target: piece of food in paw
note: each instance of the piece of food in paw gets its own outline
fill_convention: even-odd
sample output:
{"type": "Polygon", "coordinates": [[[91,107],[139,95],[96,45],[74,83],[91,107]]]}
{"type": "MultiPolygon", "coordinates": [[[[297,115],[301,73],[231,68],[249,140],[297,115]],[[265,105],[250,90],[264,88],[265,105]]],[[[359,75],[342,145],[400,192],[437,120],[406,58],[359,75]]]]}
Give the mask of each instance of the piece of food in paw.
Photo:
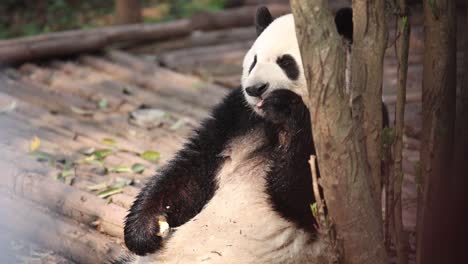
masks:
{"type": "Polygon", "coordinates": [[[170,226],[166,219],[166,217],[162,216],[158,216],[158,219],[159,231],[156,235],[164,238],[168,235],[170,230],[170,226]]]}

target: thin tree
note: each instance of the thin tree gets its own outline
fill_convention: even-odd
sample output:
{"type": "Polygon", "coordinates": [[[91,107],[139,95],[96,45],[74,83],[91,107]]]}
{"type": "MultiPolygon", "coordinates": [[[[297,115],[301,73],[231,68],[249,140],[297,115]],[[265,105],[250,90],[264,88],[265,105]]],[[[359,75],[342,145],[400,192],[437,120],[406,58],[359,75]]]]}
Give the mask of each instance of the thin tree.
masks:
{"type": "Polygon", "coordinates": [[[423,183],[422,197],[418,202],[417,247],[417,264],[450,263],[451,246],[447,237],[454,220],[447,216],[445,211],[450,209],[450,202],[451,192],[450,183],[454,180],[450,169],[452,164],[455,126],[456,64],[456,15],[455,0],[432,0],[424,2],[425,48],[424,53],[422,99],[422,109],[423,117],[421,151],[421,176],[423,183]]]}
{"type": "Polygon", "coordinates": [[[351,66],[351,88],[353,107],[353,113],[363,113],[363,115],[354,115],[355,121],[363,124],[364,132],[363,132],[366,148],[367,160],[369,164],[373,195],[376,208],[381,209],[381,185],[382,181],[381,172],[381,144],[382,118],[382,105],[381,101],[382,91],[383,62],[387,41],[387,29],[385,21],[385,0],[379,0],[369,1],[367,0],[352,0],[353,14],[353,21],[354,27],[351,66]]]}
{"type": "Polygon", "coordinates": [[[118,24],[131,24],[138,23],[142,22],[142,16],[141,11],[140,0],[115,0],[115,23],[118,24]]]}
{"type": "Polygon", "coordinates": [[[397,95],[395,118],[395,137],[393,147],[393,168],[391,176],[394,191],[391,199],[393,200],[387,206],[386,210],[390,212],[391,217],[385,220],[392,223],[393,236],[398,259],[398,264],[404,264],[408,263],[408,256],[409,248],[408,239],[403,227],[402,210],[402,186],[404,175],[402,166],[403,156],[403,146],[404,118],[406,99],[406,87],[408,68],[409,42],[410,36],[410,25],[408,15],[408,8],[406,0],[397,0],[397,37],[395,50],[397,54],[398,66],[397,95]]]}
{"type": "MultiPolygon", "coordinates": [[[[450,254],[447,258],[447,263],[468,263],[468,256],[466,253],[466,237],[468,237],[468,228],[466,224],[468,221],[468,196],[466,190],[468,183],[468,164],[467,160],[468,154],[468,35],[465,33],[463,43],[461,49],[463,56],[463,64],[456,65],[461,68],[461,78],[458,91],[456,104],[457,108],[455,126],[455,142],[453,162],[451,174],[450,187],[451,198],[446,207],[445,213],[447,218],[453,220],[452,224],[448,226],[449,230],[447,231],[449,235],[447,244],[450,244],[450,254]]],[[[465,16],[464,20],[460,20],[459,27],[463,30],[468,27],[468,5],[465,1],[464,6],[465,16]]]]}
{"type": "MultiPolygon", "coordinates": [[[[346,93],[345,76],[345,48],[336,30],[334,22],[325,0],[291,0],[291,5],[295,19],[296,30],[307,80],[310,109],[319,167],[321,174],[320,182],[323,188],[329,219],[336,234],[339,255],[342,263],[353,263],[357,264],[368,263],[388,263],[382,235],[381,212],[376,207],[376,202],[373,196],[372,180],[369,176],[369,169],[367,158],[366,145],[363,136],[362,124],[355,120],[362,120],[363,110],[359,107],[351,109],[349,105],[349,97],[346,93]]],[[[362,100],[362,90],[358,90],[354,96],[353,104],[357,101],[362,100]]],[[[370,13],[377,6],[369,6],[370,13]]],[[[380,95],[377,96],[380,110],[380,95]]],[[[369,80],[364,78],[362,85],[369,80]]],[[[360,24],[356,27],[366,26],[360,24]]],[[[364,31],[360,28],[358,32],[364,31]]]]}

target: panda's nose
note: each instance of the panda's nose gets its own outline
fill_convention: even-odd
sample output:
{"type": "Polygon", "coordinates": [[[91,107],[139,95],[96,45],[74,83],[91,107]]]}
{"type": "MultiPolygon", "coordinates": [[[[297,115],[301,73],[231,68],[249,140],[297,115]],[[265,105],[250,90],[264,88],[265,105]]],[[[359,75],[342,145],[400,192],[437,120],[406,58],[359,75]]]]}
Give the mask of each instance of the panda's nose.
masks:
{"type": "Polygon", "coordinates": [[[250,86],[245,89],[247,94],[250,96],[256,97],[260,97],[268,88],[269,84],[267,83],[261,83],[259,84],[255,84],[257,85],[250,86]]]}

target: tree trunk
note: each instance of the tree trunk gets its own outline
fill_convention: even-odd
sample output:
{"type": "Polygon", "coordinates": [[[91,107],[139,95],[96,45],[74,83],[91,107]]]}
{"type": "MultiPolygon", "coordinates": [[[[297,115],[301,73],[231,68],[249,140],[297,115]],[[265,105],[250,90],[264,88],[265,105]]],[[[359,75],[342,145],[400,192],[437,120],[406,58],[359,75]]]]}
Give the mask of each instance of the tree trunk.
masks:
{"type": "Polygon", "coordinates": [[[115,0],[115,23],[118,24],[131,24],[140,23],[142,20],[142,16],[140,2],[139,0],[115,0]]]}
{"type": "MultiPolygon", "coordinates": [[[[447,217],[455,221],[449,226],[451,230],[449,234],[452,234],[449,244],[453,245],[451,263],[468,263],[466,251],[466,237],[468,237],[468,228],[466,225],[468,218],[466,212],[468,212],[468,195],[466,195],[466,186],[468,186],[468,164],[467,160],[468,154],[468,35],[465,34],[462,48],[463,56],[463,63],[461,73],[460,91],[457,95],[457,105],[454,156],[453,160],[452,173],[453,179],[450,183],[450,192],[452,195],[451,204],[447,217]]],[[[462,31],[468,26],[468,5],[465,5],[465,18],[461,24],[459,24],[462,31]]]]}
{"type": "Polygon", "coordinates": [[[423,115],[421,153],[421,173],[423,184],[422,199],[419,200],[417,231],[417,263],[421,264],[442,263],[454,263],[449,261],[453,244],[447,242],[450,228],[454,220],[447,216],[446,211],[453,211],[449,199],[451,194],[450,183],[454,179],[449,170],[452,164],[454,137],[456,78],[456,18],[455,1],[449,0],[437,0],[433,1],[424,1],[425,44],[423,78],[423,94],[422,111],[423,115]]]}
{"type": "Polygon", "coordinates": [[[381,210],[381,141],[382,119],[382,88],[383,62],[387,41],[387,30],[385,21],[384,0],[366,1],[368,0],[353,0],[353,20],[354,28],[351,69],[351,91],[352,97],[353,113],[364,113],[360,116],[356,116],[358,122],[364,124],[364,137],[367,154],[367,159],[370,169],[371,184],[373,192],[373,196],[375,207],[381,210]]]}
{"type": "Polygon", "coordinates": [[[337,244],[341,246],[340,253],[344,263],[371,263],[375,264],[387,263],[386,251],[383,244],[381,218],[373,200],[366,155],[365,145],[362,139],[362,129],[357,129],[361,124],[354,122],[349,104],[349,99],[345,92],[345,48],[340,37],[336,31],[334,21],[328,9],[327,1],[321,0],[292,0],[291,4],[296,23],[296,30],[303,60],[308,87],[309,105],[313,125],[312,129],[316,146],[322,185],[330,219],[337,234],[337,244]]]}

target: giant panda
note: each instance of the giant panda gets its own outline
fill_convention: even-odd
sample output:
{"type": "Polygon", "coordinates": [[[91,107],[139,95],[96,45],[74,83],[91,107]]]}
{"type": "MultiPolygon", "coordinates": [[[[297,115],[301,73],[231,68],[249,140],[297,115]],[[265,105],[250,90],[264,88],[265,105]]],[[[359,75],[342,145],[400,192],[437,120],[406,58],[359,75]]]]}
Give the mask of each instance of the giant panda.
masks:
{"type": "MultiPolygon", "coordinates": [[[[311,171],[308,162],[310,155],[315,154],[309,112],[303,100],[306,83],[292,14],[273,19],[267,7],[260,7],[257,11],[255,21],[258,37],[244,58],[241,86],[226,96],[172,160],[155,176],[150,180],[137,197],[125,221],[124,233],[126,247],[140,257],[132,257],[126,263],[297,263],[318,263],[325,244],[317,233],[315,220],[310,209],[315,200],[312,189],[311,171]]],[[[338,29],[342,35],[349,36],[352,32],[351,10],[347,9],[337,14],[338,29]]]]}

